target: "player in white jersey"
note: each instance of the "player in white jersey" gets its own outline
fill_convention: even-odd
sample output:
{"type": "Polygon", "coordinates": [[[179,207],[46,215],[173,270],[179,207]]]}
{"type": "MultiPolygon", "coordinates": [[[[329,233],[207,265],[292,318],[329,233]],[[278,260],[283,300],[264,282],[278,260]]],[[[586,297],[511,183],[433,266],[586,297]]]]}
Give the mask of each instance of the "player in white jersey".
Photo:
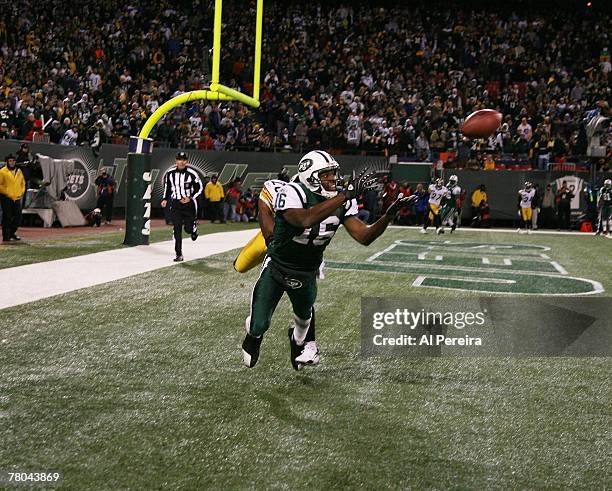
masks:
{"type": "Polygon", "coordinates": [[[536,192],[531,182],[527,181],[524,185],[524,188],[518,191],[518,202],[517,204],[518,212],[521,222],[517,231],[521,234],[523,226],[527,233],[530,233],[532,222],[532,208],[533,202],[536,192]]]}
{"type": "Polygon", "coordinates": [[[234,269],[238,272],[243,273],[248,271],[262,262],[267,250],[267,243],[272,237],[274,228],[275,212],[274,205],[278,191],[287,183],[277,179],[272,179],[265,182],[259,196],[259,211],[258,215],[260,227],[260,231],[240,252],[234,262],[234,269]]]}
{"type": "Polygon", "coordinates": [[[442,226],[440,213],[442,201],[450,195],[449,190],[445,187],[442,179],[438,178],[435,182],[429,186],[428,191],[429,195],[428,206],[429,210],[420,233],[427,233],[427,227],[431,222],[436,228],[436,233],[439,234],[444,232],[442,226]]]}

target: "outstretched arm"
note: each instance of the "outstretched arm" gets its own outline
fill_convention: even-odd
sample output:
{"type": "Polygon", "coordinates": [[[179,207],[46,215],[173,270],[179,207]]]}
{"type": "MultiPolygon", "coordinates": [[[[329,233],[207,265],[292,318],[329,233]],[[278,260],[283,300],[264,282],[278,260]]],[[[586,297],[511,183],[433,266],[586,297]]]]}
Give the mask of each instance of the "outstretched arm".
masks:
{"type": "MultiPolygon", "coordinates": [[[[296,227],[305,228],[310,228],[315,224],[320,222],[334,213],[336,209],[342,205],[345,201],[345,195],[342,193],[338,193],[338,195],[332,198],[326,200],[308,209],[300,208],[291,208],[283,211],[279,211],[287,221],[287,222],[296,227]]],[[[282,199],[282,195],[278,196],[282,199]]]]}
{"type": "Polygon", "coordinates": [[[349,234],[358,242],[363,245],[368,246],[381,235],[392,221],[393,217],[386,215],[384,215],[372,225],[365,225],[362,221],[355,217],[350,217],[345,220],[343,224],[349,234]]]}
{"type": "Polygon", "coordinates": [[[403,208],[414,205],[418,199],[417,195],[412,195],[408,197],[404,197],[401,193],[392,205],[391,204],[385,214],[378,220],[374,224],[370,225],[365,224],[354,216],[349,217],[344,220],[344,225],[349,234],[360,244],[368,246],[378,238],[384,232],[387,227],[393,220],[397,213],[403,208]]]}

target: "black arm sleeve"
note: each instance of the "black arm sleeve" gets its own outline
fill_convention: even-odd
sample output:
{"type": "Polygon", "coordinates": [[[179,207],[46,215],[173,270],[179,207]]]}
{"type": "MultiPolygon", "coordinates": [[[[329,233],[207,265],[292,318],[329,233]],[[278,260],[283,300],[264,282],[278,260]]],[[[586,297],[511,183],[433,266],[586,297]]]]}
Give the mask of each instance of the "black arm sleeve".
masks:
{"type": "Polygon", "coordinates": [[[171,199],[172,192],[171,187],[170,180],[168,177],[169,172],[165,172],[163,179],[164,191],[164,195],[162,199],[168,201],[171,199]]]}

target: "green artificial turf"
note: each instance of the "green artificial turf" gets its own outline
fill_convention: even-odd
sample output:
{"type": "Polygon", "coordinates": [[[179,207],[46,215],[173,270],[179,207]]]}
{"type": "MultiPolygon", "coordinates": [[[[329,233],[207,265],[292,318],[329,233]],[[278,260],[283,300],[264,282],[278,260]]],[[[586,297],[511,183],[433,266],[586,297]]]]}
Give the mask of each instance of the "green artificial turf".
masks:
{"type": "MultiPolygon", "coordinates": [[[[283,298],[263,343],[259,364],[252,370],[241,367],[240,349],[252,286],[259,271],[240,275],[231,270],[234,251],[0,311],[0,468],[31,471],[55,469],[64,473],[64,489],[381,489],[385,488],[486,489],[603,489],[612,486],[610,441],[612,436],[612,364],[608,358],[361,358],[360,353],[360,300],[362,296],[464,296],[465,292],[410,287],[415,275],[328,269],[318,288],[317,337],[322,350],[322,364],[295,373],[289,365],[287,331],[291,318],[289,302],[283,298]]],[[[440,238],[419,236],[415,231],[391,229],[368,249],[357,245],[341,230],[326,253],[329,261],[362,262],[398,239],[547,245],[548,254],[571,274],[601,282],[607,296],[612,289],[609,240],[585,237],[464,233],[440,238]]],[[[67,256],[70,248],[45,249],[45,259],[67,256]]]]}

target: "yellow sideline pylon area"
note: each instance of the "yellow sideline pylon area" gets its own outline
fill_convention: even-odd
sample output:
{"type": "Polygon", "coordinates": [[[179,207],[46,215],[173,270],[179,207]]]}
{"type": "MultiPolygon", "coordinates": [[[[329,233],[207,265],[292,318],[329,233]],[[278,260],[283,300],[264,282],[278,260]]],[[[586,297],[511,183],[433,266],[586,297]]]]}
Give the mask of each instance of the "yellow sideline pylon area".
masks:
{"type": "Polygon", "coordinates": [[[209,89],[192,91],[179,95],[165,102],[148,118],[139,134],[139,138],[147,138],[155,125],[167,112],[184,103],[199,100],[238,101],[255,108],[260,106],[259,98],[260,86],[261,57],[263,22],[263,0],[257,0],[254,70],[253,95],[250,96],[219,83],[222,18],[222,6],[223,0],[215,0],[213,39],[212,79],[209,89]]]}

